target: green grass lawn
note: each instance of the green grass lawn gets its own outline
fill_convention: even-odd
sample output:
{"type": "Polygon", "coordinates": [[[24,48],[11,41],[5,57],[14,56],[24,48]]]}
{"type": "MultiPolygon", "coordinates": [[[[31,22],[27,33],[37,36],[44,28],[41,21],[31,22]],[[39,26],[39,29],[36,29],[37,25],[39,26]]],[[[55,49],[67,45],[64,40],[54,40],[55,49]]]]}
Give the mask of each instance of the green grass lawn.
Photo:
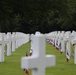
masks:
{"type": "MultiPolygon", "coordinates": [[[[25,56],[26,55],[26,51],[29,55],[30,43],[28,43],[23,45],[17,49],[16,50],[14,53],[13,51],[11,56],[6,56],[6,53],[5,56],[5,61],[1,63],[0,64],[0,75],[27,75],[25,73],[21,68],[21,57],[25,56]]],[[[46,68],[46,72],[45,70],[46,74],[47,75],[75,75],[76,73],[76,65],[74,63],[74,59],[71,55],[71,58],[69,62],[66,62],[66,58],[65,53],[61,54],[60,55],[60,51],[58,51],[55,49],[56,48],[47,43],[46,46],[46,54],[51,54],[56,55],[56,66],[54,67],[50,67],[46,68]]],[[[30,71],[30,75],[33,75],[31,73],[31,69],[30,71]]]]}

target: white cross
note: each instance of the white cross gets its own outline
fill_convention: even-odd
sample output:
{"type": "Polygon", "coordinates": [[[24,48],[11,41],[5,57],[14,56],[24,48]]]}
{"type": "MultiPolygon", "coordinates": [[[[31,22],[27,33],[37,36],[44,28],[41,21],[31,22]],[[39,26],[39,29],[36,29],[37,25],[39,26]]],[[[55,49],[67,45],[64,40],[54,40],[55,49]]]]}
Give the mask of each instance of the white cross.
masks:
{"type": "Polygon", "coordinates": [[[12,52],[16,51],[15,50],[15,47],[16,43],[15,45],[16,40],[15,36],[15,32],[13,32],[12,35],[11,39],[12,37],[11,41],[12,39],[12,52]]]}
{"type": "Polygon", "coordinates": [[[62,31],[61,36],[61,51],[64,52],[65,52],[65,46],[64,35],[64,31],[62,31]]]}
{"type": "Polygon", "coordinates": [[[66,49],[68,52],[70,56],[70,46],[71,48],[70,43],[70,32],[68,30],[66,38],[66,49]]]}
{"type": "Polygon", "coordinates": [[[37,33],[36,34],[33,38],[33,55],[28,57],[22,57],[21,64],[21,68],[24,69],[30,69],[28,68],[32,69],[32,75],[45,75],[45,68],[49,66],[55,66],[55,56],[53,55],[45,55],[45,39],[44,35],[37,33]]]}
{"type": "Polygon", "coordinates": [[[4,60],[4,33],[0,33],[0,62],[3,62],[4,60]]]}
{"type": "Polygon", "coordinates": [[[6,52],[7,56],[10,56],[11,54],[11,33],[9,31],[7,34],[7,37],[5,38],[7,46],[7,51],[6,52]]]}
{"type": "Polygon", "coordinates": [[[73,43],[75,47],[74,52],[74,64],[76,64],[76,38],[72,40],[72,45],[73,43]]]}

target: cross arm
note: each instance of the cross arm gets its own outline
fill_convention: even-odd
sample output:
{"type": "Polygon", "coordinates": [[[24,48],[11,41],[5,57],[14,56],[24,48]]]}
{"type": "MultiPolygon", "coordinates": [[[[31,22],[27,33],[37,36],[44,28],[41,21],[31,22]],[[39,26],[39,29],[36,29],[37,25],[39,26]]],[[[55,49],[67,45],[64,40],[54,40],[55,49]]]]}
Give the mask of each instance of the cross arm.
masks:
{"type": "Polygon", "coordinates": [[[56,58],[55,55],[46,55],[46,64],[47,68],[49,66],[55,66],[56,62],[55,63],[56,58]]]}
{"type": "Polygon", "coordinates": [[[36,68],[37,66],[36,61],[37,63],[37,58],[36,57],[32,57],[28,56],[30,57],[22,57],[21,62],[21,67],[22,69],[29,68],[36,68]]]}

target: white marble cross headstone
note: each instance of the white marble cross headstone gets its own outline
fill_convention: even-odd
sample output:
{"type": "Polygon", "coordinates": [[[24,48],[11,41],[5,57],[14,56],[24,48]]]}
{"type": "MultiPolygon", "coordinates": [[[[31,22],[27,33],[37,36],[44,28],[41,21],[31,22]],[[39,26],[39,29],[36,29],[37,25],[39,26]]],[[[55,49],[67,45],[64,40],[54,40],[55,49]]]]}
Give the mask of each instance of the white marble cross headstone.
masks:
{"type": "Polygon", "coordinates": [[[65,40],[66,44],[66,47],[65,45],[66,49],[66,57],[67,63],[70,58],[70,48],[71,48],[70,44],[71,46],[70,41],[71,43],[70,36],[70,31],[67,31],[65,34],[64,42],[65,40]]]}
{"type": "Polygon", "coordinates": [[[76,64],[76,38],[72,40],[72,45],[73,43],[75,47],[74,52],[74,64],[76,64]]]}
{"type": "Polygon", "coordinates": [[[12,52],[16,51],[15,50],[15,47],[16,43],[15,45],[16,40],[15,36],[15,32],[13,32],[12,35],[12,52]]]}
{"type": "Polygon", "coordinates": [[[34,34],[31,34],[31,50],[32,48],[33,42],[33,38],[34,34]]]}
{"type": "Polygon", "coordinates": [[[45,68],[49,66],[55,66],[55,56],[53,55],[46,55],[45,52],[45,36],[41,34],[38,32],[36,32],[35,36],[33,38],[33,55],[28,57],[22,57],[21,64],[21,68],[24,69],[32,69],[32,75],[45,75],[45,68]]]}
{"type": "Polygon", "coordinates": [[[67,43],[66,44],[66,49],[68,52],[70,56],[70,46],[71,48],[70,44],[70,40],[71,42],[70,37],[70,31],[68,31],[66,38],[67,43]]]}
{"type": "Polygon", "coordinates": [[[4,60],[4,33],[0,33],[0,62],[3,62],[4,60]]]}
{"type": "Polygon", "coordinates": [[[61,39],[60,34],[61,36],[61,32],[59,30],[58,32],[58,36],[57,34],[58,40],[58,46],[59,46],[61,39]]]}
{"type": "Polygon", "coordinates": [[[6,51],[8,57],[9,56],[11,55],[11,33],[9,32],[8,31],[6,40],[7,46],[7,53],[6,51]]]}
{"type": "Polygon", "coordinates": [[[19,36],[17,31],[15,35],[16,39],[16,48],[18,48],[18,42],[19,36]]]}
{"type": "Polygon", "coordinates": [[[65,52],[65,47],[64,36],[64,31],[62,31],[61,36],[61,51],[64,52],[65,52]]]}

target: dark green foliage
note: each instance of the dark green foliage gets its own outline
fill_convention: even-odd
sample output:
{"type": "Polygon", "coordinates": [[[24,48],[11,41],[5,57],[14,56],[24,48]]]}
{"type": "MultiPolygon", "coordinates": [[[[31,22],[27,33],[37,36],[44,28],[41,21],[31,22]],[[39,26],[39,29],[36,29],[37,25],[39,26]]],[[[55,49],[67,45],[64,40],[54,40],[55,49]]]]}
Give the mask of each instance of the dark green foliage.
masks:
{"type": "Polygon", "coordinates": [[[12,31],[10,32],[16,31],[20,31],[26,33],[35,33],[36,30],[37,32],[37,30],[42,32],[43,33],[52,31],[61,30],[76,30],[75,27],[76,29],[76,17],[75,19],[76,13],[76,1],[74,0],[0,0],[0,30],[1,32],[5,32],[12,31]]]}

